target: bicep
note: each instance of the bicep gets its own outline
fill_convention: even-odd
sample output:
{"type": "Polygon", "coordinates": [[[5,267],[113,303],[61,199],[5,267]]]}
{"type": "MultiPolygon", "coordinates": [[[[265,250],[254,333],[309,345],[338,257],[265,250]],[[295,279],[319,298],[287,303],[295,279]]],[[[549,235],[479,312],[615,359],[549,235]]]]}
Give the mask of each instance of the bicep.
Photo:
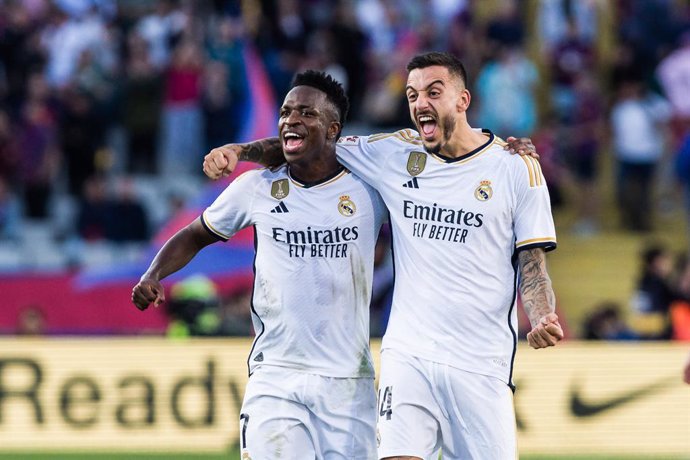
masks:
{"type": "Polygon", "coordinates": [[[200,250],[209,245],[220,240],[217,236],[213,235],[204,227],[202,223],[201,218],[195,220],[186,227],[189,237],[200,250]]]}

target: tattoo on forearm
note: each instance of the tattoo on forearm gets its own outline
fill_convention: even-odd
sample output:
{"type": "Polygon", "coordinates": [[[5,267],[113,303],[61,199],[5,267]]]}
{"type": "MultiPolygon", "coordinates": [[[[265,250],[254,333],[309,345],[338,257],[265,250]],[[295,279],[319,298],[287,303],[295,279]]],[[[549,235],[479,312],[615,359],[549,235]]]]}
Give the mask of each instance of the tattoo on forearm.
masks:
{"type": "Polygon", "coordinates": [[[267,138],[242,145],[239,157],[240,161],[249,161],[259,163],[265,166],[274,166],[284,162],[280,140],[277,138],[267,138]]]}
{"type": "Polygon", "coordinates": [[[531,325],[535,326],[543,316],[555,312],[555,295],[553,291],[551,281],[546,269],[546,261],[544,249],[538,248],[520,251],[518,258],[521,276],[520,286],[520,290],[523,306],[529,318],[531,325]]]}

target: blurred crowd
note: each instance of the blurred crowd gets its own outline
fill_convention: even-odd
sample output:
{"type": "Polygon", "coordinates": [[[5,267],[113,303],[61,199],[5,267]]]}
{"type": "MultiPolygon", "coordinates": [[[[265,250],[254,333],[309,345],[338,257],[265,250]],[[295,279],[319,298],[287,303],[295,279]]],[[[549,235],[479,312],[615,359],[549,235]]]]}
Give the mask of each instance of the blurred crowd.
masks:
{"type": "Polygon", "coordinates": [[[590,340],[634,340],[639,339],[666,340],[670,339],[686,341],[690,341],[690,260],[685,252],[677,254],[661,243],[648,244],[640,255],[640,270],[630,302],[630,311],[615,302],[605,301],[593,308],[586,317],[582,329],[582,338],[590,340]]]}
{"type": "MultiPolygon", "coordinates": [[[[473,98],[470,124],[493,130],[498,136],[531,136],[538,149],[555,208],[568,205],[577,215],[572,230],[583,236],[595,235],[601,227],[599,182],[604,155],[611,155],[620,228],[634,232],[653,231],[658,206],[681,202],[678,183],[685,192],[686,212],[690,217],[690,17],[688,0],[67,0],[0,0],[0,270],[78,267],[102,260],[103,248],[120,258],[140,254],[157,229],[201,189],[201,157],[212,147],[240,139],[251,94],[247,65],[248,50],[259,57],[276,101],[281,101],[295,72],[308,68],[323,70],[343,83],[353,106],[345,133],[392,129],[410,125],[404,95],[407,62],[414,54],[431,49],[451,51],[466,64],[473,98]],[[37,250],[40,236],[52,241],[37,250]]],[[[390,274],[384,262],[375,294],[378,312],[385,312],[390,274]]],[[[384,313],[376,324],[386,325],[384,313]]]]}

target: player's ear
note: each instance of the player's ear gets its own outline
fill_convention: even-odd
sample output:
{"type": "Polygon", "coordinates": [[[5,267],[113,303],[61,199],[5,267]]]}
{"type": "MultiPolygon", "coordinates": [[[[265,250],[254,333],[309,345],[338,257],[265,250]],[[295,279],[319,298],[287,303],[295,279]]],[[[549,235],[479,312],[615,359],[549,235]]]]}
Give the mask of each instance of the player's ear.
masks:
{"type": "Polygon", "coordinates": [[[327,133],[327,137],[329,140],[333,140],[337,139],[338,135],[339,131],[340,132],[342,128],[342,124],[336,121],[332,121],[329,126],[327,133]]]}
{"type": "Polygon", "coordinates": [[[457,99],[456,107],[459,112],[466,112],[470,106],[471,98],[471,94],[467,89],[463,89],[457,99]]]}

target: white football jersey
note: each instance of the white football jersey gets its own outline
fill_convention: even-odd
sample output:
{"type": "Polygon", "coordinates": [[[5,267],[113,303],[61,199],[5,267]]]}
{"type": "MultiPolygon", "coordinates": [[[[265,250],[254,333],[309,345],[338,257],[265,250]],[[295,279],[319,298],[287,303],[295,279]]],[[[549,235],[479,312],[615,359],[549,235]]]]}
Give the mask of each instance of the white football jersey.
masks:
{"type": "Polygon", "coordinates": [[[395,284],[392,310],[381,348],[398,349],[417,357],[454,366],[469,371],[497,377],[512,385],[512,369],[517,340],[516,302],[518,277],[516,254],[521,249],[540,247],[550,250],[557,246],[547,187],[538,162],[531,157],[508,154],[503,148],[505,143],[486,130],[486,144],[456,160],[426,153],[416,131],[408,129],[392,133],[359,137],[350,135],[339,140],[337,151],[340,162],[379,191],[389,211],[392,231],[395,284]]]}
{"type": "Polygon", "coordinates": [[[256,253],[252,315],[256,336],[248,361],[250,374],[257,365],[273,365],[331,377],[370,377],[374,375],[369,346],[369,316],[374,248],[381,224],[386,215],[385,207],[377,192],[344,168],[333,177],[315,184],[303,184],[291,177],[286,165],[274,171],[265,169],[249,171],[232,182],[202,215],[202,222],[209,232],[224,241],[243,228],[254,225],[256,253]]]}

